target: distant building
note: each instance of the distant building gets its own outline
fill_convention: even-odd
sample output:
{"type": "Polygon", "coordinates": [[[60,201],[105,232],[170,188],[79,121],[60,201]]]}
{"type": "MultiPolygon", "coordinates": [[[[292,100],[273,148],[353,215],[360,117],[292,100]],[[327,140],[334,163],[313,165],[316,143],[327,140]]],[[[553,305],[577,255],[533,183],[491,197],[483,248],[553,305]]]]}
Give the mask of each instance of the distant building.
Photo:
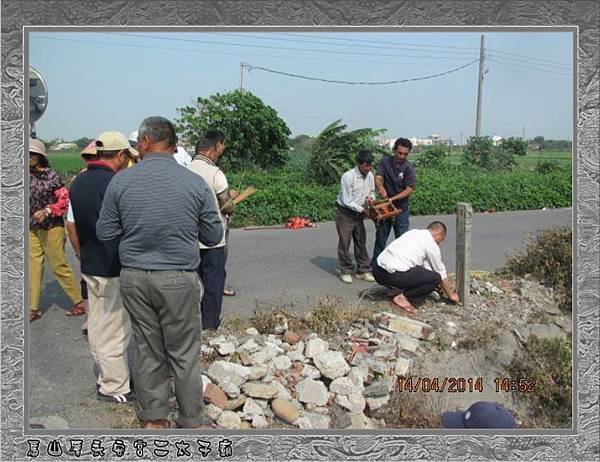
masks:
{"type": "Polygon", "coordinates": [[[492,137],[492,141],[494,146],[497,146],[502,142],[503,138],[502,136],[498,135],[493,135],[492,137]]]}
{"type": "Polygon", "coordinates": [[[78,149],[77,144],[73,143],[69,143],[62,142],[53,145],[49,147],[50,152],[51,151],[70,150],[74,150],[78,149]]]}
{"type": "Polygon", "coordinates": [[[453,143],[451,139],[446,139],[442,138],[437,134],[432,134],[426,138],[415,138],[417,137],[410,138],[410,140],[414,146],[424,146],[443,145],[452,146],[453,143]]]}

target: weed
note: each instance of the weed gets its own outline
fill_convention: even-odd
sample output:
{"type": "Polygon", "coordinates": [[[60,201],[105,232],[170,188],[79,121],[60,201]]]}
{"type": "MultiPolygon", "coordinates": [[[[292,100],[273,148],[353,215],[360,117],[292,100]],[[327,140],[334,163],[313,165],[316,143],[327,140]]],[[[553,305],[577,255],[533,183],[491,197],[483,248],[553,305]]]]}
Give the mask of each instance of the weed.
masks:
{"type": "Polygon", "coordinates": [[[231,315],[224,316],[224,317],[220,326],[223,329],[233,334],[240,334],[245,328],[249,327],[248,321],[244,319],[238,314],[231,315]]]}
{"type": "Polygon", "coordinates": [[[501,321],[494,321],[492,322],[475,324],[471,331],[466,332],[458,341],[458,347],[467,350],[485,347],[498,337],[504,325],[501,321]]]}
{"type": "Polygon", "coordinates": [[[508,368],[511,377],[516,379],[523,378],[535,380],[535,389],[527,393],[520,393],[519,396],[529,402],[533,416],[530,421],[526,422],[525,426],[540,428],[566,428],[571,426],[572,414],[572,347],[571,340],[562,338],[541,339],[536,337],[530,337],[525,351],[515,358],[508,368]]]}
{"type": "Polygon", "coordinates": [[[441,417],[443,410],[440,398],[441,394],[431,393],[427,393],[420,391],[414,392],[396,391],[391,394],[390,400],[381,408],[374,411],[373,417],[385,420],[386,428],[424,428],[429,429],[438,428],[442,428],[441,417]]]}
{"type": "Polygon", "coordinates": [[[566,312],[571,311],[572,297],[572,229],[568,227],[552,227],[541,231],[535,238],[530,237],[526,248],[522,253],[509,258],[503,270],[506,273],[522,276],[526,274],[531,274],[542,283],[553,287],[557,301],[561,309],[566,312]]]}

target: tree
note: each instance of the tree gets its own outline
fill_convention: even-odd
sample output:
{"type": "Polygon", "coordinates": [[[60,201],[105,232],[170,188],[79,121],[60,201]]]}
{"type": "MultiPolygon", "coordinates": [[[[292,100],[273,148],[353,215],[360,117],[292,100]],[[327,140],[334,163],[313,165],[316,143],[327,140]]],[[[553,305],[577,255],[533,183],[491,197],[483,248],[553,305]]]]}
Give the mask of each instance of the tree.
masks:
{"type": "Polygon", "coordinates": [[[92,139],[85,137],[83,137],[73,141],[81,151],[83,149],[91,143],[92,139]]]}
{"type": "Polygon", "coordinates": [[[507,139],[503,139],[501,142],[501,147],[506,150],[512,153],[512,155],[525,156],[527,153],[528,144],[520,138],[514,137],[510,137],[507,139]]]}
{"type": "Polygon", "coordinates": [[[363,128],[348,132],[344,132],[347,126],[338,119],[324,129],[317,137],[311,147],[310,167],[315,178],[320,184],[331,184],[339,180],[342,174],[355,164],[355,157],[360,149],[370,149],[376,158],[384,155],[387,151],[379,146],[374,140],[386,130],[367,128],[363,128]]]}
{"type": "Polygon", "coordinates": [[[463,160],[465,164],[482,168],[489,170],[492,166],[492,159],[493,141],[489,136],[479,137],[474,136],[469,138],[465,149],[464,150],[464,155],[463,160]]]}
{"type": "Polygon", "coordinates": [[[449,147],[444,145],[438,145],[434,146],[426,146],[423,150],[414,161],[415,165],[419,167],[440,168],[444,167],[447,162],[449,155],[449,147]]]}
{"type": "Polygon", "coordinates": [[[225,94],[218,93],[207,98],[197,97],[196,106],[177,108],[180,116],[175,123],[179,135],[185,142],[195,145],[205,131],[212,129],[218,129],[224,133],[226,148],[223,157],[223,162],[226,167],[235,170],[255,166],[266,169],[284,166],[288,158],[288,150],[287,141],[290,131],[288,127],[273,108],[264,104],[261,99],[247,91],[235,90],[225,94]]]}

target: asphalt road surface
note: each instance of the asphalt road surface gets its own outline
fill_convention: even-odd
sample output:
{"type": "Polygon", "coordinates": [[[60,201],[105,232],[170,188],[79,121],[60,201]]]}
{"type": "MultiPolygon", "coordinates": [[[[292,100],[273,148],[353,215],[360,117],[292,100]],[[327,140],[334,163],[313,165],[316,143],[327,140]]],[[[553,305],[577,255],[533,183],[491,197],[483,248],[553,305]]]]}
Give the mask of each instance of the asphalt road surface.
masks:
{"type": "MultiPolygon", "coordinates": [[[[372,285],[367,282],[356,280],[350,285],[342,283],[337,272],[337,237],[334,222],[324,222],[313,228],[294,230],[283,229],[231,230],[227,282],[238,294],[233,297],[224,297],[223,314],[249,317],[255,307],[283,306],[295,310],[306,310],[317,297],[336,296],[343,300],[356,300],[360,291],[372,285]]],[[[42,423],[48,428],[106,428],[107,424],[101,416],[106,406],[95,400],[93,361],[86,339],[81,335],[82,317],[68,318],[64,313],[71,305],[47,267],[45,273],[41,304],[44,317],[29,325],[29,409],[30,423],[42,423]]],[[[527,234],[551,226],[572,224],[572,208],[562,209],[483,214],[474,214],[472,233],[472,270],[493,270],[503,266],[507,255],[520,250],[527,234]]],[[[410,228],[424,228],[432,220],[442,220],[449,228],[448,236],[442,247],[442,256],[449,272],[455,272],[455,216],[411,216],[410,228]]],[[[372,252],[374,240],[374,225],[367,221],[368,241],[367,249],[372,252]]],[[[69,245],[68,253],[76,273],[80,268],[69,245]]]]}

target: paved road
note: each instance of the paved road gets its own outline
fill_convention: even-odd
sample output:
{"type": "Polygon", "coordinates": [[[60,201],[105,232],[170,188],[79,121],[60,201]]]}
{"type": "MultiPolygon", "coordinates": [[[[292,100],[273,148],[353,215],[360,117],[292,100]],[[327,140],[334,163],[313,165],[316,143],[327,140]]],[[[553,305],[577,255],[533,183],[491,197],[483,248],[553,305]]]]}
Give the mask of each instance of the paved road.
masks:
{"type": "MultiPolygon", "coordinates": [[[[355,300],[358,293],[371,284],[357,280],[351,285],[344,284],[338,279],[336,254],[337,238],[333,222],[326,222],[313,229],[293,230],[232,230],[230,238],[230,259],[228,263],[228,283],[238,292],[236,297],[225,297],[223,313],[250,316],[255,305],[264,306],[282,305],[294,309],[305,309],[317,296],[334,295],[346,300],[355,300]]],[[[64,314],[70,303],[51,274],[47,269],[42,297],[42,307],[48,307],[42,319],[30,325],[30,371],[29,375],[30,391],[29,413],[31,422],[38,422],[45,416],[59,416],[54,426],[76,428],[103,428],[107,423],[100,418],[106,405],[95,401],[93,362],[86,340],[81,334],[81,318],[68,318],[64,314]]],[[[570,225],[572,221],[572,209],[485,214],[476,214],[473,221],[472,270],[492,270],[503,266],[506,254],[520,250],[526,233],[554,225],[570,225]]],[[[442,248],[442,255],[450,272],[454,272],[455,216],[411,217],[411,228],[424,227],[435,218],[441,220],[449,226],[449,235],[442,248]]],[[[373,249],[374,227],[368,222],[368,250],[373,249]]],[[[73,265],[78,271],[78,265],[69,246],[68,251],[73,265]]]]}

